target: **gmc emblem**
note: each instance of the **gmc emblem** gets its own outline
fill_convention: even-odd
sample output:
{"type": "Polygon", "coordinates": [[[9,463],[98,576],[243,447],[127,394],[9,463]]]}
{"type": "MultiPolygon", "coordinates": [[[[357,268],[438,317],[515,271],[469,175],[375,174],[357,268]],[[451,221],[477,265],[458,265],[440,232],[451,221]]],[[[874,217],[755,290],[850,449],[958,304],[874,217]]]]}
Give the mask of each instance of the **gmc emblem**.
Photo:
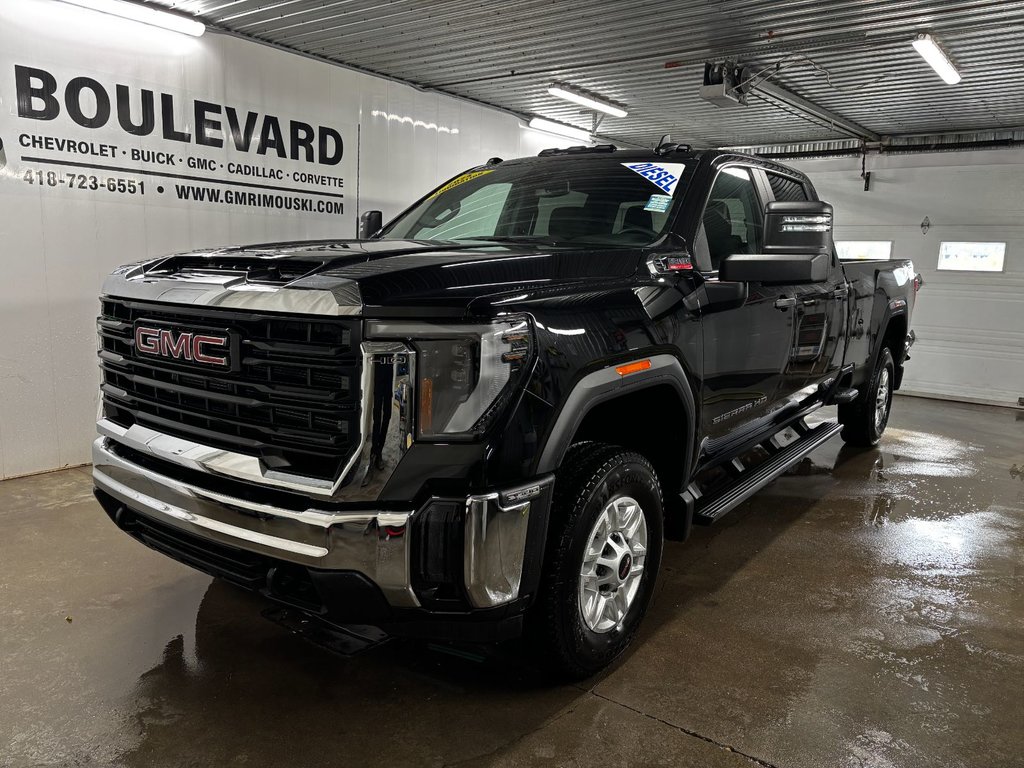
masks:
{"type": "Polygon", "coordinates": [[[134,333],[135,348],[138,353],[167,358],[179,361],[192,362],[229,368],[230,337],[189,331],[176,332],[170,329],[136,325],[134,333]]]}

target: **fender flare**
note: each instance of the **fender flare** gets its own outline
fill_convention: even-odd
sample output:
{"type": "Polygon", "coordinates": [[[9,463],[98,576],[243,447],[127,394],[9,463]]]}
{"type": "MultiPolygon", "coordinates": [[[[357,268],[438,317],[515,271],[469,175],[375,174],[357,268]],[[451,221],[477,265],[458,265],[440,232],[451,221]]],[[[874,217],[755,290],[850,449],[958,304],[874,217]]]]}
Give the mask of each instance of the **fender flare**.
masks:
{"type": "MultiPolygon", "coordinates": [[[[868,332],[872,342],[867,352],[867,359],[856,370],[850,381],[853,386],[860,386],[869,379],[876,365],[881,352],[883,342],[893,319],[902,317],[906,319],[909,328],[909,316],[906,300],[901,297],[895,297],[891,298],[879,288],[874,295],[875,299],[868,332]]],[[[900,361],[896,361],[898,369],[901,368],[900,361]]]]}
{"type": "MultiPolygon", "coordinates": [[[[904,299],[887,299],[885,308],[880,317],[872,348],[869,354],[869,361],[868,376],[873,371],[883,348],[883,342],[893,321],[898,318],[902,318],[907,321],[909,331],[909,317],[904,299]],[[897,301],[901,301],[904,303],[893,306],[897,301]]],[[[899,368],[902,364],[902,360],[894,357],[894,361],[899,368]]]]}
{"type": "Polygon", "coordinates": [[[663,384],[671,386],[680,398],[688,421],[684,455],[682,461],[684,486],[692,471],[696,439],[696,409],[694,396],[685,372],[678,359],[668,354],[640,357],[603,368],[586,375],[576,383],[564,402],[546,439],[536,467],[537,475],[555,472],[570,446],[572,438],[588,413],[596,406],[622,395],[663,384]],[[618,374],[615,367],[640,360],[650,360],[650,368],[625,376],[618,374]]]}

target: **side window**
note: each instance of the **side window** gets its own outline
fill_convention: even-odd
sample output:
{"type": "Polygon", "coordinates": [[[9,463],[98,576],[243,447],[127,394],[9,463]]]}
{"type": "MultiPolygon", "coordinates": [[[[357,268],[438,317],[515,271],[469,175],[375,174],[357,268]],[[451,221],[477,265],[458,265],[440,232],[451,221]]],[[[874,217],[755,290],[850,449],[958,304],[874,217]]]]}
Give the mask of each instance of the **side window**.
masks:
{"type": "Polygon", "coordinates": [[[803,183],[785,176],[769,172],[766,173],[776,201],[785,202],[797,202],[809,200],[806,189],[803,183]]]}
{"type": "Polygon", "coordinates": [[[722,260],[727,256],[738,253],[758,253],[762,250],[763,215],[752,177],[747,169],[740,167],[727,167],[719,173],[712,188],[702,219],[694,246],[698,265],[710,264],[711,270],[717,270],[722,260]]]}

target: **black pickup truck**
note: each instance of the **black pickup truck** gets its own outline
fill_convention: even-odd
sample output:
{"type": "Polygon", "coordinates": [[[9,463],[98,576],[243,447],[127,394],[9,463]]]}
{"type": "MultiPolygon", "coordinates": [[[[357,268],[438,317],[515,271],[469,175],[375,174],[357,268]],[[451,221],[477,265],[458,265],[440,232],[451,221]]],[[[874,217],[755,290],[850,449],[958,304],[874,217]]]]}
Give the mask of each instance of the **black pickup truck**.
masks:
{"type": "Polygon", "coordinates": [[[103,408],[94,449],[95,495],[118,526],[155,550],[329,622],[373,624],[395,634],[489,642],[526,634],[562,673],[581,678],[610,663],[633,638],[654,590],[665,538],[685,538],[693,522],[712,523],[838,432],[850,444],[872,447],[882,436],[913,337],[908,326],[919,282],[909,260],[840,263],[832,241],[832,211],[801,172],[755,157],[669,145],[646,151],[621,151],[608,146],[543,151],[539,157],[487,163],[450,179],[385,226],[378,211],[363,214],[359,239],[271,244],[185,253],[118,268],[104,283],[99,329],[103,408]],[[839,422],[804,417],[836,404],[839,422]]]}

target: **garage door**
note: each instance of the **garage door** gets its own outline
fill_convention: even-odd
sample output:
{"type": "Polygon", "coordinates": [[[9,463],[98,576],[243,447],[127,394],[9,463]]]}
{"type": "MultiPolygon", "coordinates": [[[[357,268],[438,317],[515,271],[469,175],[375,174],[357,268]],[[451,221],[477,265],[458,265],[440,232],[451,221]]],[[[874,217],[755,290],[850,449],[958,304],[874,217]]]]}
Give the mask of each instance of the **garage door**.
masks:
{"type": "Polygon", "coordinates": [[[908,392],[970,401],[1014,405],[1024,396],[1024,223],[1024,162],[1017,151],[986,151],[873,157],[867,163],[872,172],[870,190],[864,191],[859,159],[803,161],[799,166],[811,176],[821,197],[836,205],[837,240],[891,241],[894,256],[911,258],[925,281],[912,322],[919,339],[907,367],[904,388],[908,392]],[[1001,271],[973,271],[993,262],[982,257],[984,247],[969,249],[975,256],[967,262],[943,259],[952,269],[938,268],[943,243],[1005,243],[1005,254],[1001,271]]]}

